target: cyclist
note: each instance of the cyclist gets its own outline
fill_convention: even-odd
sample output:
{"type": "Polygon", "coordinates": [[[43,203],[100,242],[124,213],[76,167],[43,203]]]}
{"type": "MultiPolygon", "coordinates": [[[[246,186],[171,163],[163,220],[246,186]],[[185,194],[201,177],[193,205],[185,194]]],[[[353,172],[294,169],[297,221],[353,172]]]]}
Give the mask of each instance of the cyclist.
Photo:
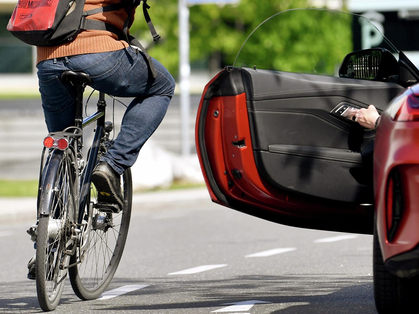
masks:
{"type": "MultiPolygon", "coordinates": [[[[171,99],[174,93],[175,82],[171,74],[156,59],[152,60],[157,74],[154,79],[144,56],[136,47],[131,46],[125,41],[119,39],[117,35],[109,31],[99,30],[88,30],[80,32],[74,40],[59,46],[49,47],[37,47],[37,63],[39,87],[46,124],[49,132],[60,131],[74,124],[76,96],[75,88],[71,85],[60,80],[61,74],[67,70],[86,72],[92,79],[92,88],[114,96],[135,98],[127,108],[123,117],[120,131],[112,146],[99,162],[92,175],[92,180],[98,191],[98,202],[112,204],[122,209],[123,199],[120,186],[120,177],[123,172],[134,164],[141,148],[159,125],[164,117],[171,99]]],[[[130,18],[128,9],[123,8],[119,10],[98,13],[87,18],[108,23],[122,31],[125,21],[130,18]]],[[[102,7],[123,1],[131,1],[134,5],[137,0],[86,0],[84,11],[102,7]]],[[[28,278],[34,279],[34,257],[28,264],[29,271],[28,278]]]]}
{"type": "MultiPolygon", "coordinates": [[[[37,47],[37,62],[39,86],[46,123],[49,132],[60,131],[74,123],[75,107],[75,90],[73,86],[61,83],[60,76],[64,70],[82,71],[90,75],[93,82],[91,87],[114,96],[127,97],[135,97],[125,112],[122,122],[121,129],[113,145],[102,159],[93,173],[92,180],[99,192],[99,202],[112,203],[122,207],[122,198],[119,186],[119,178],[125,169],[132,166],[136,160],[140,149],[162,121],[174,92],[175,82],[170,73],[157,61],[152,60],[158,76],[153,80],[143,54],[123,40],[119,40],[116,34],[109,31],[93,30],[81,31],[74,41],[55,47],[37,47]]],[[[129,17],[126,8],[120,10],[98,13],[88,18],[106,22],[122,30],[124,23],[129,17]]],[[[126,0],[85,0],[85,10],[89,10],[126,0]]]]}

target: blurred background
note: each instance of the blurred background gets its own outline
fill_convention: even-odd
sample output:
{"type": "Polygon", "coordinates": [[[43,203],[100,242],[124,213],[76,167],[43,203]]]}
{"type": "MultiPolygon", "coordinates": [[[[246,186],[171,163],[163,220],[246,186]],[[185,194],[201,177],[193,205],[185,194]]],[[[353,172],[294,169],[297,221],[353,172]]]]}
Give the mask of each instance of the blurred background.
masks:
{"type": "MultiPolygon", "coordinates": [[[[384,35],[389,38],[398,49],[405,51],[415,65],[419,64],[419,13],[419,2],[415,0],[268,0],[261,1],[247,0],[149,0],[151,19],[162,39],[157,43],[153,42],[143,16],[141,7],[137,9],[136,18],[130,32],[139,39],[151,55],[167,67],[177,81],[176,94],[160,127],[145,146],[134,168],[134,186],[137,190],[164,188],[175,186],[203,186],[203,181],[196,155],[194,139],[195,118],[201,95],[206,83],[225,66],[234,65],[237,54],[246,38],[256,26],[277,12],[294,8],[323,7],[366,15],[384,35]]],[[[36,191],[39,163],[42,141],[46,134],[37,83],[35,62],[35,48],[24,44],[14,37],[5,29],[17,0],[0,0],[0,197],[16,193],[16,186],[22,187],[22,196],[29,196],[36,191]],[[9,186],[14,186],[14,192],[9,192],[9,186]]],[[[324,44],[310,54],[310,59],[302,53],[297,58],[295,52],[279,45],[268,28],[255,47],[258,57],[269,62],[274,69],[279,62],[285,71],[294,71],[313,62],[325,73],[334,74],[340,61],[334,58],[335,51],[324,44]],[[272,51],[282,51],[280,60],[268,54],[267,46],[272,51]]],[[[330,42],[337,43],[345,50],[356,50],[376,46],[374,30],[366,30],[362,40],[351,37],[352,21],[319,21],[313,16],[313,24],[330,36],[330,42]]],[[[279,31],[281,37],[297,41],[306,30],[301,28],[301,34],[289,33],[285,27],[279,31]]],[[[115,101],[114,119],[117,127],[124,111],[124,106],[115,101]]],[[[113,107],[113,99],[108,99],[109,109],[113,107]]],[[[127,105],[130,100],[121,100],[127,105]]],[[[91,101],[91,111],[95,102],[91,101]]]]}

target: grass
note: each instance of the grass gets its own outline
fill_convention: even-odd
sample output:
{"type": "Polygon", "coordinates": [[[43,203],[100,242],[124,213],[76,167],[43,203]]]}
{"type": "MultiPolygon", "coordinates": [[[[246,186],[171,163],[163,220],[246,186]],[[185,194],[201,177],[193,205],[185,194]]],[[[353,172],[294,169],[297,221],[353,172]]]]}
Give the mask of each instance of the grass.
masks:
{"type": "Polygon", "coordinates": [[[206,186],[205,183],[194,183],[182,181],[174,181],[170,186],[164,187],[158,187],[154,188],[144,189],[135,190],[134,193],[137,192],[139,193],[144,192],[165,191],[178,190],[187,189],[202,188],[206,186]]]}
{"type": "Polygon", "coordinates": [[[37,197],[38,181],[36,180],[0,180],[0,197],[37,197]]]}
{"type": "Polygon", "coordinates": [[[172,190],[185,189],[196,188],[205,187],[205,183],[196,183],[185,181],[179,180],[175,180],[169,187],[161,189],[164,190],[172,190]]]}
{"type": "Polygon", "coordinates": [[[39,93],[38,94],[31,92],[26,93],[28,94],[22,93],[18,94],[14,93],[6,93],[2,92],[4,93],[0,93],[0,100],[8,100],[27,99],[41,99],[39,93]]]}
{"type": "MultiPolygon", "coordinates": [[[[0,197],[37,197],[38,180],[0,180],[0,197]]],[[[175,190],[205,187],[205,184],[192,183],[177,181],[170,186],[166,188],[160,188],[147,190],[135,191],[136,192],[148,192],[152,191],[175,190]]]]}

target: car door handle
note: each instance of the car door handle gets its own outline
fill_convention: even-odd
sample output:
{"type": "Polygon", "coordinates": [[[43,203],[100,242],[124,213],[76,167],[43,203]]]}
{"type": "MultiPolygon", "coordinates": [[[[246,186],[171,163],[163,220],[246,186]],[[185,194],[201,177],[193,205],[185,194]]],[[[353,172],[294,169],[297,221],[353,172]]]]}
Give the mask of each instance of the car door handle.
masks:
{"type": "Polygon", "coordinates": [[[330,112],[331,114],[340,118],[345,118],[346,120],[355,121],[355,115],[356,113],[359,109],[348,103],[341,103],[338,105],[330,112]]]}

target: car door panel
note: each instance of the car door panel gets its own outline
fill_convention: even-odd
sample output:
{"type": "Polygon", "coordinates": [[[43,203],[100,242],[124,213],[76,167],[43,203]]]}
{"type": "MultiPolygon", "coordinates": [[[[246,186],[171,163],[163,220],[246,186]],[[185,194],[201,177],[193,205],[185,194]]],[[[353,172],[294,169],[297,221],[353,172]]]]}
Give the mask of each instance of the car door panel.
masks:
{"type": "Polygon", "coordinates": [[[221,204],[252,215],[284,224],[301,227],[348,232],[372,233],[373,208],[361,203],[365,201],[371,202],[372,195],[371,182],[366,174],[364,151],[373,144],[374,132],[365,131],[352,121],[336,116],[333,110],[343,102],[359,108],[374,102],[378,108],[383,108],[389,99],[397,94],[400,89],[397,85],[389,83],[359,81],[337,78],[327,78],[314,75],[296,74],[238,68],[227,68],[217,75],[205,88],[197,116],[196,133],[197,152],[212,200],[221,204]],[[378,89],[381,95],[378,102],[373,96],[377,94],[378,89]]]}
{"type": "Polygon", "coordinates": [[[244,73],[246,90],[248,98],[249,117],[256,163],[261,176],[276,187],[326,199],[346,202],[373,203],[372,181],[364,174],[371,174],[372,165],[363,160],[362,151],[374,141],[374,132],[362,128],[355,122],[334,113],[342,103],[357,108],[367,107],[372,102],[379,108],[383,109],[389,101],[404,89],[393,83],[366,81],[324,76],[245,69],[244,73]]]}

